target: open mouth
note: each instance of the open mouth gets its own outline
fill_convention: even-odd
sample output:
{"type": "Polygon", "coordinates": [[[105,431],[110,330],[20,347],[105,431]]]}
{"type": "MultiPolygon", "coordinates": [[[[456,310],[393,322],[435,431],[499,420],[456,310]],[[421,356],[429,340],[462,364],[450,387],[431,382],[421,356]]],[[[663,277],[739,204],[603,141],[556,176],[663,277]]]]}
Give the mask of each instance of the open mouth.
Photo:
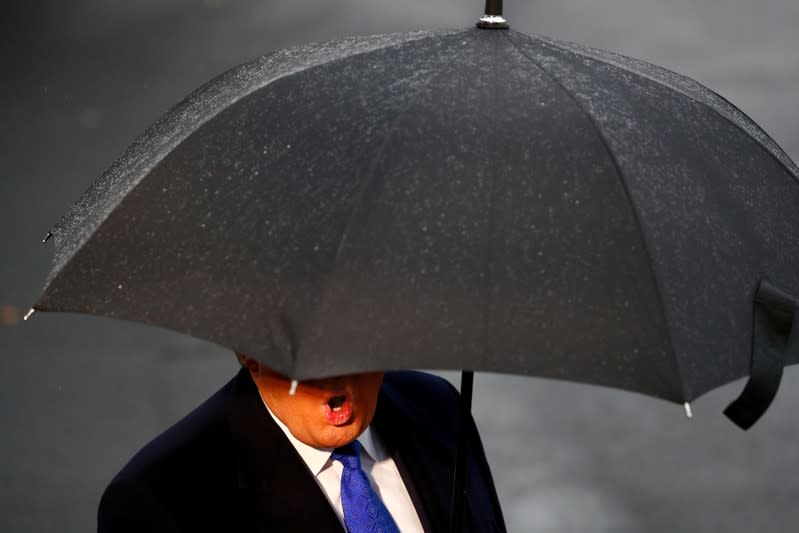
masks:
{"type": "Polygon", "coordinates": [[[331,410],[335,412],[339,412],[344,404],[346,400],[346,396],[342,394],[343,395],[338,395],[331,398],[327,403],[331,410]]]}
{"type": "Polygon", "coordinates": [[[328,422],[332,425],[339,426],[347,424],[350,420],[352,416],[352,405],[346,394],[338,394],[329,398],[323,406],[323,410],[328,422]]]}

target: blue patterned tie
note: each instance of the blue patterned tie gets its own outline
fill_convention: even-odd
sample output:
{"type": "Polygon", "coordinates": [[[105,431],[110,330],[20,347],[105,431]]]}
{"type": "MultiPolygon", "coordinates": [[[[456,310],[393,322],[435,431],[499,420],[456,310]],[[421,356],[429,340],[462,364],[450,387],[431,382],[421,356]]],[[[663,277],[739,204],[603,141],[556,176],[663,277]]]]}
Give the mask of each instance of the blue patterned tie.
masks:
{"type": "Polygon", "coordinates": [[[341,484],[341,496],[345,523],[349,533],[400,533],[398,528],[386,507],[372,487],[365,473],[361,468],[360,457],[361,445],[357,440],[345,446],[335,449],[332,454],[331,458],[342,463],[343,469],[341,484]]]}

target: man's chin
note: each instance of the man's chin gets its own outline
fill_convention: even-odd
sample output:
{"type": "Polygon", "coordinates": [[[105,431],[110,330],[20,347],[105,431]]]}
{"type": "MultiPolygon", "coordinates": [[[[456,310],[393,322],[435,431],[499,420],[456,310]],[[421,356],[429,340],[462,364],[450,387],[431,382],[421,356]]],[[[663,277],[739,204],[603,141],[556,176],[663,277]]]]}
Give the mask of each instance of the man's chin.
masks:
{"type": "Polygon", "coordinates": [[[319,448],[328,448],[333,449],[344,446],[357,439],[361,432],[351,420],[346,425],[340,426],[328,426],[322,434],[317,436],[316,441],[312,446],[319,448]]]}

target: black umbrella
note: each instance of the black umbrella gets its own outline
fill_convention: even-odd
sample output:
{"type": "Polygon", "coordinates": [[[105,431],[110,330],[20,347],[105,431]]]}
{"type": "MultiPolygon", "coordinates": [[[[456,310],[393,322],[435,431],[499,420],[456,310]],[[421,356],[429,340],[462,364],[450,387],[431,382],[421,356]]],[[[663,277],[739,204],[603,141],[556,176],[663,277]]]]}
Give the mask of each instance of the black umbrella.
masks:
{"type": "MultiPolygon", "coordinates": [[[[779,147],[735,107],[696,82],[641,61],[556,40],[509,31],[472,29],[353,38],[281,51],[239,67],[206,84],[160,119],[105,173],[52,230],[57,248],[52,270],[36,310],[89,313],[144,322],[191,334],[251,355],[295,380],[387,368],[463,369],[519,373],[613,386],[684,404],[726,382],[752,374],[745,393],[729,414],[746,427],[762,413],[775,393],[783,365],[799,361],[799,282],[799,171],[779,147]]],[[[502,20],[486,16],[482,26],[503,27],[502,20]]]]}

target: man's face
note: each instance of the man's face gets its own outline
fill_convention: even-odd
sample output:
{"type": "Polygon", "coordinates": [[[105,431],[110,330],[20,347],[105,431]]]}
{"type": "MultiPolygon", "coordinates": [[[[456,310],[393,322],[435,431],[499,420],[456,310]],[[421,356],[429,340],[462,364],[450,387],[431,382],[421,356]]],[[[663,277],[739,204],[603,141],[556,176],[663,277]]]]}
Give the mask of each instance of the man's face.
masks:
{"type": "Polygon", "coordinates": [[[355,440],[369,425],[374,415],[378,394],[383,378],[383,372],[359,374],[300,382],[294,395],[289,394],[291,380],[248,358],[244,361],[264,401],[275,416],[284,423],[295,437],[304,443],[317,448],[336,448],[355,440]]]}

